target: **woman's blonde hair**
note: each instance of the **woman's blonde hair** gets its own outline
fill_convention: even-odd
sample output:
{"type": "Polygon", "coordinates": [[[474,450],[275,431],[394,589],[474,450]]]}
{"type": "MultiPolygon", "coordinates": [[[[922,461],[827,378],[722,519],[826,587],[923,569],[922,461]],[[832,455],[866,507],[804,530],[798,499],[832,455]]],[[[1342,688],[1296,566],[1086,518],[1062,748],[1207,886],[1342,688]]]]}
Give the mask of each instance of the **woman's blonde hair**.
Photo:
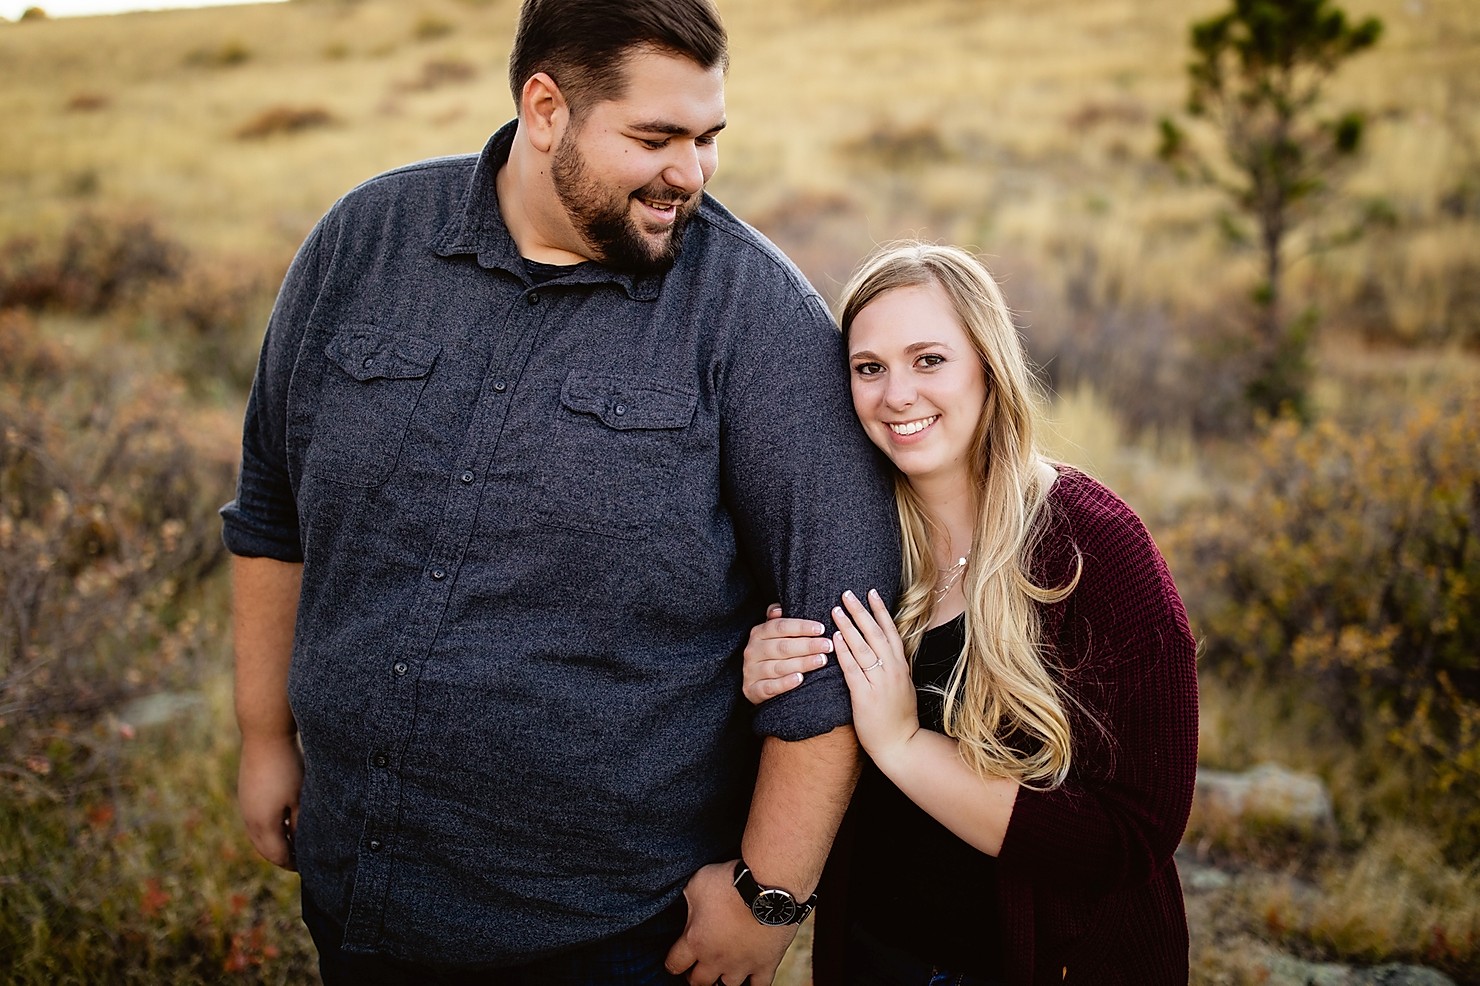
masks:
{"type": "MultiPolygon", "coordinates": [[[[1067,696],[1046,666],[1037,605],[1063,600],[1078,582],[1079,570],[1065,587],[1048,588],[1037,585],[1031,575],[1032,555],[1046,517],[1048,488],[1040,477],[1042,460],[1034,438],[1038,396],[1017,329],[998,284],[980,261],[960,248],[906,241],[881,248],[861,265],[845,289],[840,322],[845,340],[857,315],[879,296],[899,288],[935,284],[942,288],[982,363],[987,382],[986,399],[968,460],[977,486],[977,514],[969,560],[962,582],[966,602],[964,647],[943,691],[945,732],[957,739],[964,759],[982,776],[1010,777],[1029,787],[1056,788],[1068,773],[1072,753],[1067,696]]],[[[906,477],[896,472],[895,487],[903,544],[901,595],[896,621],[911,661],[929,624],[939,575],[931,539],[938,534],[906,477]]]]}

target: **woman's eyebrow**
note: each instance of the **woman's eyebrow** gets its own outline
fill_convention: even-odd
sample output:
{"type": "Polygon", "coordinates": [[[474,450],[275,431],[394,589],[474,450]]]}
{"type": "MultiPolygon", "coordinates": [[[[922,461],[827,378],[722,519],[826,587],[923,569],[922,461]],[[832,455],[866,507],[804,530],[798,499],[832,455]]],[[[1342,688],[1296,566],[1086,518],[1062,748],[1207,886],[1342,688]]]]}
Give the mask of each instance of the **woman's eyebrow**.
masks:
{"type": "MultiPolygon", "coordinates": [[[[923,350],[934,349],[946,350],[951,352],[955,351],[954,347],[947,343],[935,341],[921,341],[907,345],[904,351],[909,355],[923,350]]],[[[863,358],[878,359],[877,354],[867,350],[861,350],[850,353],[849,359],[863,358]]]]}

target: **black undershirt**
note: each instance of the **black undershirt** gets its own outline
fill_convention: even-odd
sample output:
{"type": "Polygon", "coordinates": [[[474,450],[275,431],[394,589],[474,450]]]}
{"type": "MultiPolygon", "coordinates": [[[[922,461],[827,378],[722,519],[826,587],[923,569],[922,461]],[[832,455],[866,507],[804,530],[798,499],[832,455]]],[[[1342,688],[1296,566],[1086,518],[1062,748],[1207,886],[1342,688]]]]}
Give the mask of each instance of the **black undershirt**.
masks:
{"type": "Polygon", "coordinates": [[[530,278],[536,285],[545,283],[560,277],[583,265],[579,263],[570,265],[555,265],[534,261],[527,258],[523,258],[526,271],[530,278]]]}
{"type": "MultiPolygon", "coordinates": [[[[849,822],[853,829],[848,890],[850,920],[858,922],[872,936],[937,966],[990,979],[1002,979],[1001,919],[997,900],[996,859],[963,842],[906,797],[867,760],[849,811],[849,822]]],[[[921,727],[943,732],[942,700],[939,694],[924,689],[927,684],[944,688],[959,656],[964,638],[964,616],[925,633],[914,663],[921,727]]]]}

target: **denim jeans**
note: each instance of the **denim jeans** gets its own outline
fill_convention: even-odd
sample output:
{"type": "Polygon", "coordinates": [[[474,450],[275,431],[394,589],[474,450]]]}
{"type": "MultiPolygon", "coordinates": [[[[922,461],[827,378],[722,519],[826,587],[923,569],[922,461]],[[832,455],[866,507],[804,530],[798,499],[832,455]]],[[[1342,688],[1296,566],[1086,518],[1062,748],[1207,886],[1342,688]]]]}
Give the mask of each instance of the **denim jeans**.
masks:
{"type": "Polygon", "coordinates": [[[910,954],[878,940],[854,923],[848,927],[848,943],[845,965],[847,986],[1003,986],[998,980],[961,973],[921,960],[910,954]]]}
{"type": "Polygon", "coordinates": [[[513,967],[470,969],[429,966],[381,955],[344,952],[339,946],[344,930],[303,895],[303,918],[318,951],[320,972],[325,986],[684,986],[685,979],[669,974],[662,965],[667,952],[683,931],[687,907],[682,899],[646,922],[615,937],[552,957],[513,967]]]}

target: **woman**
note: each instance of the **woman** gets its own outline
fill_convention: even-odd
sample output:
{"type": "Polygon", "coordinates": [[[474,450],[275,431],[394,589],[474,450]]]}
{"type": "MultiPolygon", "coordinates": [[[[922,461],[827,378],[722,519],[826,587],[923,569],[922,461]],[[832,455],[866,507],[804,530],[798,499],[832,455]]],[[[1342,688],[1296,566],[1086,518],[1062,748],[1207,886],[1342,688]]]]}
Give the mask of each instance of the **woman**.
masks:
{"type": "Polygon", "coordinates": [[[814,622],[773,618],[755,629],[745,655],[746,696],[756,703],[794,686],[834,651],[850,689],[857,733],[869,759],[829,866],[816,933],[814,972],[817,986],[1076,983],[1147,986],[1187,982],[1189,941],[1173,853],[1183,832],[1193,793],[1197,735],[1195,643],[1165,563],[1137,516],[1113,493],[1078,470],[1048,462],[1037,449],[1031,374],[1000,289],[978,261],[956,248],[907,243],[885,249],[865,262],[846,289],[841,323],[849,356],[854,407],[867,433],[893,463],[904,550],[900,606],[892,619],[876,591],[864,602],[848,594],[833,614],[838,629],[829,642],[814,622]]]}

